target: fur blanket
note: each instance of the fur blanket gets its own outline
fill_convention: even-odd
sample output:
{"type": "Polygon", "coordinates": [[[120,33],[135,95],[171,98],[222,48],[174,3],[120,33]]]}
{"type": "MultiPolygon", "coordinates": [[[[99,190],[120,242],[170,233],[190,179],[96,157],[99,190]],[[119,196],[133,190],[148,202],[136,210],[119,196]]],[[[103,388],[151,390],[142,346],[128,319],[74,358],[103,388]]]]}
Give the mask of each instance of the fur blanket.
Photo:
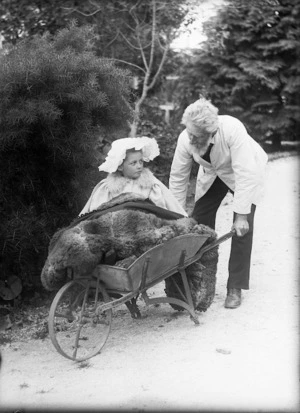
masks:
{"type": "MultiPolygon", "coordinates": [[[[130,206],[123,209],[122,205],[127,202],[133,206],[140,201],[145,201],[141,197],[131,194],[123,194],[104,204],[97,210],[80,217],[73,222],[69,227],[58,230],[53,236],[50,242],[47,259],[41,274],[41,280],[44,287],[48,290],[58,290],[67,280],[67,270],[71,269],[76,276],[85,276],[92,272],[99,263],[106,263],[126,267],[135,259],[151,248],[179,235],[190,233],[210,234],[206,244],[211,243],[216,237],[216,232],[204,225],[198,225],[193,218],[178,218],[175,214],[152,205],[149,211],[130,206]]],[[[218,256],[218,248],[216,247],[202,256],[201,263],[196,262],[186,269],[191,287],[195,308],[204,311],[208,308],[214,297],[218,256]]],[[[178,297],[178,293],[171,278],[175,279],[180,284],[179,273],[165,280],[167,296],[178,297]]],[[[179,307],[172,305],[173,308],[180,309],[179,307]]]]}

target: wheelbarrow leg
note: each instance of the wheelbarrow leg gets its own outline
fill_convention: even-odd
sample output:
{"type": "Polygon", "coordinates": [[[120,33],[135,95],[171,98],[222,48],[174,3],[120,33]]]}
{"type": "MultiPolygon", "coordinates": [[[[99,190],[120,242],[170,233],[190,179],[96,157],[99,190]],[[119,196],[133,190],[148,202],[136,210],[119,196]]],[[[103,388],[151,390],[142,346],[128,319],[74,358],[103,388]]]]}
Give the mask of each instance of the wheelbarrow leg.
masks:
{"type": "MultiPolygon", "coordinates": [[[[136,303],[137,299],[137,297],[132,298],[132,299],[125,301],[125,304],[128,309],[130,313],[132,318],[136,319],[140,319],[141,318],[141,314],[139,309],[136,303]]],[[[117,293],[111,293],[110,296],[117,299],[122,297],[122,295],[117,293]]]]}
{"type": "Polygon", "coordinates": [[[190,317],[196,325],[199,325],[199,321],[197,316],[194,310],[194,307],[190,289],[187,278],[184,266],[186,251],[182,250],[180,258],[177,269],[181,276],[183,281],[185,291],[185,295],[182,293],[182,300],[177,298],[169,297],[161,297],[149,298],[146,291],[147,290],[146,285],[147,274],[150,258],[147,259],[144,265],[142,274],[142,278],[141,282],[140,291],[144,300],[147,305],[151,304],[166,303],[170,304],[174,304],[181,307],[185,309],[190,313],[190,317]]]}
{"type": "Polygon", "coordinates": [[[139,319],[141,318],[141,314],[139,309],[136,303],[137,299],[137,296],[136,298],[132,298],[132,299],[125,302],[125,304],[130,312],[133,319],[139,319]]]}
{"type": "Polygon", "coordinates": [[[195,322],[196,325],[199,325],[199,320],[194,310],[194,306],[190,288],[187,278],[185,269],[180,267],[179,272],[182,278],[186,296],[188,304],[189,305],[191,309],[190,311],[190,315],[191,319],[195,322]]]}

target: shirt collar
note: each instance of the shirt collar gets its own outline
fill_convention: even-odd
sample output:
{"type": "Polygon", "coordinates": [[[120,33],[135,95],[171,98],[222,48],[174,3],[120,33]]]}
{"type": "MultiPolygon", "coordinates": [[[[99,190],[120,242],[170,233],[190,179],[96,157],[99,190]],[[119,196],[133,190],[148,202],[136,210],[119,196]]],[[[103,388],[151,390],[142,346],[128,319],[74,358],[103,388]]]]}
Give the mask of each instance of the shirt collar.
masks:
{"type": "Polygon", "coordinates": [[[218,132],[219,132],[219,127],[217,130],[211,138],[210,137],[209,143],[215,144],[215,138],[218,132]]]}

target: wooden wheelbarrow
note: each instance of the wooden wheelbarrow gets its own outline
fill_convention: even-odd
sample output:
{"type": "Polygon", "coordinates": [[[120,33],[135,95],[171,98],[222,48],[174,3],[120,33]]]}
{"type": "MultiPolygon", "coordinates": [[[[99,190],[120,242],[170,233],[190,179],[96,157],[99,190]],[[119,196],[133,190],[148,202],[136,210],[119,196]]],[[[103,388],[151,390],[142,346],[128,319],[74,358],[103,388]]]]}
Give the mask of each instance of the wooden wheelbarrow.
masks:
{"type": "Polygon", "coordinates": [[[135,300],[140,293],[147,305],[161,303],[175,304],[187,310],[195,324],[199,324],[198,317],[195,312],[190,288],[185,270],[188,266],[201,259],[202,255],[233,236],[234,232],[231,231],[203,247],[209,235],[205,234],[191,234],[181,235],[150,249],[138,258],[127,268],[99,264],[89,277],[76,278],[70,281],[59,290],[52,303],[50,310],[48,323],[50,336],[53,344],[61,355],[72,360],[84,361],[98,354],[106,342],[110,332],[112,321],[112,310],[123,304],[127,304],[133,315],[139,318],[139,311],[135,305],[135,300]],[[178,272],[180,273],[183,283],[184,289],[181,293],[182,299],[167,297],[148,298],[147,290],[178,272]]]}

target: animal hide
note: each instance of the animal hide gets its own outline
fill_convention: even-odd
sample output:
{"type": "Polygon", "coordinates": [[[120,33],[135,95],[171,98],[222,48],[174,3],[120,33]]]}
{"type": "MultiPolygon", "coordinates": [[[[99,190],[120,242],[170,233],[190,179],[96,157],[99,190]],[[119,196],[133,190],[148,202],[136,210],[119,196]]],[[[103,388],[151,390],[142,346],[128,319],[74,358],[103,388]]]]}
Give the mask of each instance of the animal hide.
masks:
{"type": "MultiPolygon", "coordinates": [[[[75,276],[85,276],[91,273],[99,263],[105,263],[126,267],[138,257],[151,248],[179,235],[191,233],[209,234],[210,236],[204,245],[211,243],[216,237],[215,231],[204,225],[198,225],[193,218],[179,217],[179,215],[159,208],[150,203],[147,211],[134,206],[145,200],[139,196],[129,193],[118,196],[100,207],[100,208],[77,219],[66,228],[58,230],[53,236],[50,242],[47,259],[41,274],[41,280],[44,287],[48,290],[58,290],[67,280],[67,271],[71,270],[75,276]],[[123,209],[126,203],[130,205],[123,209]]],[[[218,248],[216,247],[201,256],[201,262],[192,264],[186,269],[192,292],[195,308],[204,311],[208,308],[214,298],[218,255],[218,248]]],[[[180,284],[179,274],[175,275],[165,280],[167,296],[178,297],[178,293],[171,279],[174,278],[180,284]]],[[[172,305],[173,308],[180,309],[179,307],[172,305]]]]}

